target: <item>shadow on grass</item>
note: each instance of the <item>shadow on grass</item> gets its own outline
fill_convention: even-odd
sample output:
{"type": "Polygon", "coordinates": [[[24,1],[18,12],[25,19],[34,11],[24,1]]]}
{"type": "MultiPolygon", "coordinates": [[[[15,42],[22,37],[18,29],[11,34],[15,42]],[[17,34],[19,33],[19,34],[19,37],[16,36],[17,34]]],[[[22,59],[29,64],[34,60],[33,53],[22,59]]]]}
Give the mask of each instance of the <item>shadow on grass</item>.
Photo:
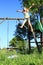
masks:
{"type": "Polygon", "coordinates": [[[30,63],[29,65],[36,65],[34,63],[30,63]]]}

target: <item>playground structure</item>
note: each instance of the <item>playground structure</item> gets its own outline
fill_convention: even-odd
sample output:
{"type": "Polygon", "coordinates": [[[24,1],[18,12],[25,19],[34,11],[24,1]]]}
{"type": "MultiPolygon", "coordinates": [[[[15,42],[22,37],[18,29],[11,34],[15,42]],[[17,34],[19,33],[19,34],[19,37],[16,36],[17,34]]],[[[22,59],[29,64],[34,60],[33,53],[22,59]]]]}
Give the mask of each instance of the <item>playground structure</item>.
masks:
{"type": "MultiPolygon", "coordinates": [[[[42,24],[40,25],[40,22],[38,22],[38,20],[34,23],[34,22],[32,22],[33,27],[35,28],[35,35],[36,35],[36,37],[40,38],[40,42],[39,42],[36,40],[36,45],[37,45],[38,51],[40,53],[42,52],[42,44],[43,44],[43,42],[42,42],[42,28],[41,28],[42,24]],[[40,37],[38,37],[40,35],[40,37]],[[37,27],[37,26],[39,26],[37,27]],[[38,24],[39,24],[39,25],[38,24]],[[35,26],[35,27],[34,26],[35,26]]],[[[29,43],[29,53],[31,52],[31,45],[30,45],[31,43],[34,43],[34,42],[31,42],[31,39],[33,39],[34,38],[33,35],[31,35],[31,32],[29,28],[27,29],[27,32],[28,32],[27,38],[28,37],[28,43],[29,43]]],[[[19,21],[19,20],[24,20],[24,18],[9,18],[7,17],[7,18],[0,18],[0,20],[4,20],[2,22],[0,22],[1,25],[5,20],[18,20],[19,21]]],[[[32,20],[32,19],[31,19],[32,20]]],[[[36,20],[36,19],[35,19],[36,20]]]]}

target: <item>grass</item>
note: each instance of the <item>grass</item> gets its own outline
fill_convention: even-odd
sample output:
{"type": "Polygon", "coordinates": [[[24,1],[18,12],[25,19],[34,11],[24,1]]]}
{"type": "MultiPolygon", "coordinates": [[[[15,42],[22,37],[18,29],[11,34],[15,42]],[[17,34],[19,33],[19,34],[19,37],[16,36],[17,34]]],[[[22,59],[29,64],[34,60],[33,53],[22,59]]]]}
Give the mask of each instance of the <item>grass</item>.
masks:
{"type": "Polygon", "coordinates": [[[12,51],[0,50],[0,65],[43,65],[43,50],[41,54],[39,54],[36,50],[35,52],[30,54],[27,54],[23,55],[25,54],[16,53],[16,51],[14,50],[12,51]],[[14,55],[15,54],[19,56],[17,58],[13,58],[13,59],[8,58],[9,55],[14,55]]]}

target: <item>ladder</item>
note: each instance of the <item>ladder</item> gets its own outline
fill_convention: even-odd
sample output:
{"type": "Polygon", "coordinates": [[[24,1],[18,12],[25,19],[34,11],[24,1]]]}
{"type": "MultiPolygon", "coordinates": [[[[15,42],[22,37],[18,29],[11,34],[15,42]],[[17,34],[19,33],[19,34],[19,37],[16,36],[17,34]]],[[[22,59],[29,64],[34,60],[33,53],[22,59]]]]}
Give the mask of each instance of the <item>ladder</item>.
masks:
{"type": "Polygon", "coordinates": [[[42,32],[38,31],[37,30],[37,35],[39,32],[40,35],[40,37],[38,37],[39,35],[37,36],[36,34],[36,37],[40,38],[40,42],[38,42],[36,38],[35,40],[34,38],[35,42],[31,42],[31,39],[35,37],[33,35],[29,35],[32,33],[28,32],[28,38],[29,42],[29,53],[31,53],[31,45],[30,44],[32,43],[36,43],[37,48],[39,53],[43,52],[42,51],[42,32]]]}

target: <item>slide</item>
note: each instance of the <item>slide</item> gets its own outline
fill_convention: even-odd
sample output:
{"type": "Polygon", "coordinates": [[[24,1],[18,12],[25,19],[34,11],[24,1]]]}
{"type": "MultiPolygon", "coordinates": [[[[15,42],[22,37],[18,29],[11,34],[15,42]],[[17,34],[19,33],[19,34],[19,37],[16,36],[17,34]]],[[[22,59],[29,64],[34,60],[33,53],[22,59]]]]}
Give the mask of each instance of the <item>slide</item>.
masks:
{"type": "Polygon", "coordinates": [[[39,31],[43,32],[43,24],[40,23],[42,22],[37,21],[36,28],[36,30],[41,30],[39,31]]]}

